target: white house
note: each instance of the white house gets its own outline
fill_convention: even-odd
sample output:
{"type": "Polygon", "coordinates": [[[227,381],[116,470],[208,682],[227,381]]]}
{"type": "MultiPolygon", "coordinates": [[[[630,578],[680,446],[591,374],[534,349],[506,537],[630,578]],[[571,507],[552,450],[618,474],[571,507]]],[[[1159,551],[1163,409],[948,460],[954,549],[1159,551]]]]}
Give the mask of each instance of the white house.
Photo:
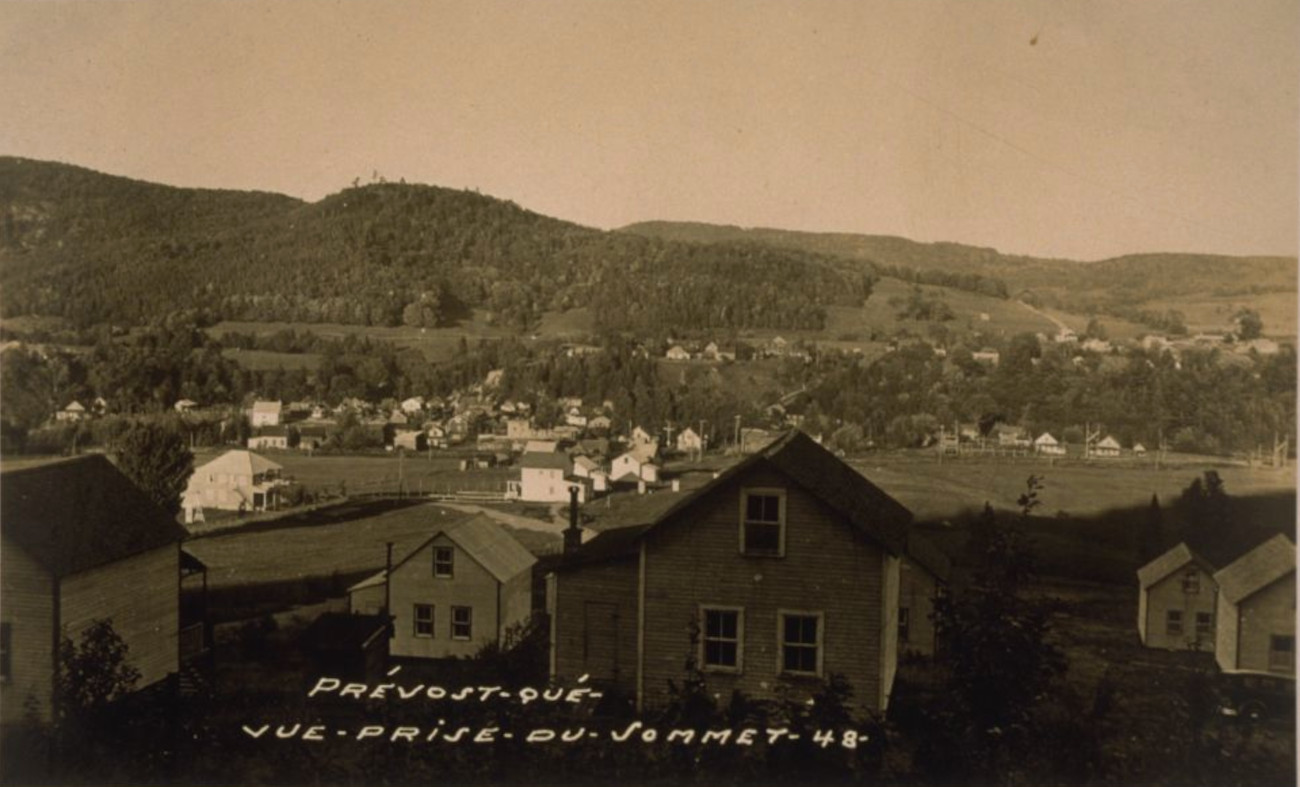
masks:
{"type": "Polygon", "coordinates": [[[520,478],[515,488],[513,481],[509,486],[513,488],[509,490],[520,500],[530,502],[567,502],[570,498],[570,488],[579,488],[579,502],[585,501],[587,484],[579,479],[570,479],[572,472],[572,464],[568,456],[562,453],[546,452],[525,452],[520,459],[520,478]]]}
{"type": "Polygon", "coordinates": [[[259,428],[258,434],[249,437],[246,444],[247,449],[258,450],[272,449],[283,450],[289,447],[288,433],[286,427],[275,426],[259,428]]]}
{"type": "Polygon", "coordinates": [[[698,453],[703,451],[704,443],[702,437],[690,427],[688,427],[679,433],[676,439],[676,447],[679,452],[691,454],[698,453]]]}
{"type": "Polygon", "coordinates": [[[673,345],[667,352],[665,356],[668,360],[677,361],[689,361],[692,355],[680,345],[673,345]]]}
{"type": "Polygon", "coordinates": [[[381,572],[349,588],[349,607],[353,614],[380,614],[387,601],[394,624],[389,654],[402,657],[435,658],[472,656],[489,643],[503,644],[508,629],[528,622],[532,613],[532,574],[536,558],[495,521],[481,514],[466,521],[437,528],[430,538],[393,565],[391,572],[381,572]]]}
{"type": "Polygon", "coordinates": [[[593,491],[598,492],[608,491],[609,481],[609,473],[600,462],[591,457],[583,455],[574,456],[572,472],[573,477],[591,479],[593,491]]]}
{"type": "Polygon", "coordinates": [[[77,401],[73,401],[63,409],[56,413],[56,420],[63,422],[79,422],[87,417],[87,409],[77,401]]]}
{"type": "Polygon", "coordinates": [[[198,407],[198,403],[193,400],[187,399],[179,399],[174,405],[174,410],[180,413],[184,413],[192,411],[198,407]]]}
{"type": "Polygon", "coordinates": [[[638,425],[633,430],[631,436],[631,441],[634,447],[641,446],[653,446],[657,448],[658,444],[657,439],[648,432],[638,425]]]}
{"type": "Polygon", "coordinates": [[[282,478],[282,466],[248,450],[231,450],[193,471],[182,500],[186,522],[201,521],[203,508],[242,511],[274,510],[279,504],[279,488],[288,482],[282,478]]]}
{"type": "Polygon", "coordinates": [[[654,462],[654,453],[643,447],[639,447],[625,453],[615,459],[612,463],[609,476],[615,481],[631,479],[656,483],[659,478],[659,467],[654,462]]]}
{"type": "Polygon", "coordinates": [[[1000,353],[996,349],[985,348],[980,350],[972,352],[972,358],[975,362],[987,364],[993,366],[997,366],[1000,361],[1000,353]]]}
{"type": "Polygon", "coordinates": [[[1049,433],[1045,432],[1036,439],[1033,444],[1037,453],[1048,455],[1066,455],[1066,448],[1062,445],[1049,433]]]}
{"type": "Polygon", "coordinates": [[[420,396],[414,396],[406,399],[400,403],[400,408],[406,415],[415,415],[421,413],[425,407],[425,398],[420,396]]]}
{"type": "Polygon", "coordinates": [[[254,428],[265,426],[276,426],[281,423],[282,405],[280,401],[255,401],[250,412],[250,425],[254,428]]]}
{"type": "Polygon", "coordinates": [[[1100,457],[1109,457],[1111,458],[1120,456],[1121,450],[1121,446],[1117,440],[1112,436],[1108,435],[1097,443],[1093,448],[1092,455],[1100,457]]]}

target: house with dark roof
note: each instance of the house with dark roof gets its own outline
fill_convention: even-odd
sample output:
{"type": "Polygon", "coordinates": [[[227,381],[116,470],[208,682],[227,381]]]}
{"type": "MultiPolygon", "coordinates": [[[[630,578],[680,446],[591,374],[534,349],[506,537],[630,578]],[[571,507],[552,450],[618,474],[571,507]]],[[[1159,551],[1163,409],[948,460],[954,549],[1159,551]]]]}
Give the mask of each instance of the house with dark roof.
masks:
{"type": "Polygon", "coordinates": [[[389,608],[394,628],[389,647],[391,656],[429,658],[472,656],[488,643],[501,643],[509,627],[526,623],[532,614],[532,570],[537,559],[495,520],[481,514],[461,522],[437,527],[432,536],[386,571],[377,574],[349,588],[349,605],[353,614],[376,615],[389,608]]]}
{"type": "Polygon", "coordinates": [[[29,701],[42,721],[52,719],[58,643],[65,636],[75,642],[94,622],[106,619],[128,647],[127,661],[141,674],[137,689],[152,685],[178,670],[183,528],[101,455],[91,455],[0,472],[0,670],[0,725],[21,721],[29,701]]]}
{"type": "Polygon", "coordinates": [[[911,512],[803,433],[793,430],[736,464],[693,492],[671,495],[642,521],[604,531],[567,554],[547,577],[547,605],[551,628],[550,670],[556,680],[571,680],[587,674],[592,681],[629,692],[642,708],[662,703],[685,676],[688,659],[698,666],[710,693],[726,697],[735,689],[757,699],[810,699],[828,675],[841,674],[852,684],[856,704],[875,711],[886,708],[897,664],[900,563],[907,549],[911,512]]]}
{"type": "Polygon", "coordinates": [[[1295,579],[1296,557],[1294,543],[1284,535],[1278,533],[1214,574],[1219,589],[1217,611],[1216,660],[1222,672],[1277,675],[1295,678],[1296,583],[1295,579]]]}

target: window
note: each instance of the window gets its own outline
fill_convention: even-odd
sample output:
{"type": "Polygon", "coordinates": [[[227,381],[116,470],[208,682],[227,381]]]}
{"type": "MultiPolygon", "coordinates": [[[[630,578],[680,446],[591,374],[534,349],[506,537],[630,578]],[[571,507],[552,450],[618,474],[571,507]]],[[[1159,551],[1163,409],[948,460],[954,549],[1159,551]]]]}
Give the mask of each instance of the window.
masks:
{"type": "Polygon", "coordinates": [[[780,651],[780,671],[786,673],[813,675],[821,675],[821,627],[822,618],[820,613],[780,613],[781,646],[780,651]]]}
{"type": "Polygon", "coordinates": [[[1200,585],[1199,574],[1195,568],[1189,570],[1184,574],[1182,582],[1183,590],[1184,594],[1194,595],[1199,593],[1200,585]]]}
{"type": "Polygon", "coordinates": [[[1294,671],[1294,636],[1273,635],[1270,639],[1269,664],[1269,670],[1289,672],[1294,671]]]}
{"type": "Polygon", "coordinates": [[[899,608],[898,629],[898,636],[899,642],[905,644],[910,642],[910,609],[906,607],[899,608]]]}
{"type": "Polygon", "coordinates": [[[12,637],[12,624],[8,623],[0,623],[0,681],[7,681],[11,679],[12,637]]]}
{"type": "Polygon", "coordinates": [[[435,547],[433,551],[433,576],[436,578],[452,578],[454,566],[454,549],[451,547],[435,547]]]}
{"type": "Polygon", "coordinates": [[[702,656],[701,663],[704,669],[722,671],[740,671],[742,665],[743,611],[735,608],[716,608],[702,607],[702,656]]]}
{"type": "Polygon", "coordinates": [[[1212,638],[1213,627],[1212,624],[1212,615],[1207,612],[1198,612],[1196,615],[1196,635],[1199,640],[1207,640],[1212,638]]]}
{"type": "Polygon", "coordinates": [[[417,637],[427,637],[432,638],[434,635],[434,606],[427,604],[414,604],[414,635],[417,637]]]}
{"type": "Polygon", "coordinates": [[[1178,610],[1168,610],[1166,617],[1166,633],[1170,636],[1180,636],[1183,632],[1183,622],[1182,611],[1178,610]]]}
{"type": "Polygon", "coordinates": [[[781,490],[747,490],[742,493],[742,515],[741,550],[743,554],[759,556],[781,556],[784,552],[784,530],[785,496],[781,490]]]}
{"type": "Polygon", "coordinates": [[[468,640],[472,638],[472,608],[468,607],[452,606],[451,635],[452,639],[459,640],[468,640]]]}

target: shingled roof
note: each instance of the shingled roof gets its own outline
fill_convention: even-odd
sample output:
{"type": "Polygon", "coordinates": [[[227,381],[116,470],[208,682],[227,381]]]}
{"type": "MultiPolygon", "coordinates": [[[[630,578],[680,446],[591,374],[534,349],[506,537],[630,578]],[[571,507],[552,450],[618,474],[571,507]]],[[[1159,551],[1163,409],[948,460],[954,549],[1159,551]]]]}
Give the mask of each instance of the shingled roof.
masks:
{"type": "Polygon", "coordinates": [[[1295,546],[1286,536],[1278,534],[1258,546],[1229,565],[1214,574],[1214,578],[1224,598],[1231,603],[1236,604],[1294,571],[1296,566],[1296,555],[1295,546]]]}
{"type": "Polygon", "coordinates": [[[105,456],[96,454],[31,467],[0,471],[0,533],[7,542],[15,543],[55,577],[63,577],[114,562],[169,544],[179,543],[186,531],[111,463],[105,456]]]}
{"type": "Polygon", "coordinates": [[[622,522],[624,526],[602,532],[567,558],[565,565],[575,565],[619,557],[638,549],[641,537],[647,532],[675,519],[700,499],[753,469],[765,464],[781,472],[844,518],[858,531],[876,540],[894,555],[907,551],[908,527],[912,518],[911,512],[852,468],[799,430],[793,430],[782,435],[693,492],[679,496],[671,505],[656,511],[642,522],[622,522]]]}
{"type": "MultiPolygon", "coordinates": [[[[498,522],[485,514],[479,514],[466,520],[437,528],[431,537],[427,539],[393,566],[394,571],[424,549],[440,535],[445,535],[462,549],[500,582],[505,582],[533,566],[538,559],[498,522]]],[[[372,582],[379,577],[372,577],[349,590],[383,582],[372,582]]]]}

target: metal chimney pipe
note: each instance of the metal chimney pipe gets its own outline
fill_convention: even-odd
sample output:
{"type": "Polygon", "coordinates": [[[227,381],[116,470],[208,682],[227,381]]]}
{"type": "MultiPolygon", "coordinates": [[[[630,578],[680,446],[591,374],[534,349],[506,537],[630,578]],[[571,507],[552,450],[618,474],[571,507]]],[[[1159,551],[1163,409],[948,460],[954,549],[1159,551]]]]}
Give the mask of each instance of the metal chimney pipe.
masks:
{"type": "Polygon", "coordinates": [[[576,550],[581,544],[581,530],[578,523],[578,499],[579,491],[576,485],[570,487],[569,524],[563,533],[563,553],[568,554],[576,550]]]}

